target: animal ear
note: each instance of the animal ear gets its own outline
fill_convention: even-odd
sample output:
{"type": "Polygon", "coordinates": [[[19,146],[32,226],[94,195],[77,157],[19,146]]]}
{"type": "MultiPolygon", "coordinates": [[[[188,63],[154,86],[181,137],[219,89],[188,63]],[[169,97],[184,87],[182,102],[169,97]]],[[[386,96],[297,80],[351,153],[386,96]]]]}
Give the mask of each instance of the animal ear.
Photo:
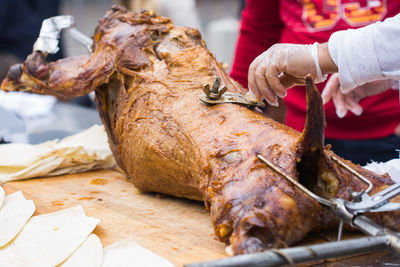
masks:
{"type": "Polygon", "coordinates": [[[310,74],[306,78],[306,99],[307,107],[305,125],[304,129],[296,144],[296,150],[301,154],[307,150],[312,150],[323,149],[324,137],[324,132],[326,124],[325,121],[325,117],[322,99],[320,94],[313,81],[312,80],[310,74]]]}
{"type": "Polygon", "coordinates": [[[312,190],[317,183],[318,176],[321,166],[324,166],[325,158],[323,152],[325,121],[325,117],[321,95],[309,75],[306,78],[306,94],[307,110],[304,130],[295,145],[297,168],[300,183],[312,190]]]}

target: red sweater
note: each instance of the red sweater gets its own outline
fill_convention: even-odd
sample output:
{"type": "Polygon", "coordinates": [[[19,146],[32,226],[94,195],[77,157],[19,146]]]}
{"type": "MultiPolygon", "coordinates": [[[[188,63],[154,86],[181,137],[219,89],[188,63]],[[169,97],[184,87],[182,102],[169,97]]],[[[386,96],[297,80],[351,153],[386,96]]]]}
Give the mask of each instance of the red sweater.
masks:
{"type": "MultiPolygon", "coordinates": [[[[253,59],[276,42],[307,44],[327,42],[331,34],[335,31],[361,27],[379,20],[393,16],[400,12],[400,0],[394,0],[346,0],[247,0],[246,7],[243,12],[239,39],[237,45],[231,76],[238,81],[245,87],[247,87],[248,68],[253,59]]],[[[325,132],[326,138],[355,140],[381,138],[393,134],[395,128],[400,122],[400,115],[399,92],[395,90],[389,90],[381,94],[363,99],[360,103],[364,110],[361,116],[356,116],[350,112],[342,120],[337,117],[332,101],[325,105],[325,109],[327,125],[325,132]]],[[[297,130],[302,131],[305,121],[306,108],[305,91],[304,87],[297,86],[288,90],[288,96],[284,99],[287,107],[286,124],[297,130]]],[[[321,91],[325,83],[317,85],[321,91]]]]}

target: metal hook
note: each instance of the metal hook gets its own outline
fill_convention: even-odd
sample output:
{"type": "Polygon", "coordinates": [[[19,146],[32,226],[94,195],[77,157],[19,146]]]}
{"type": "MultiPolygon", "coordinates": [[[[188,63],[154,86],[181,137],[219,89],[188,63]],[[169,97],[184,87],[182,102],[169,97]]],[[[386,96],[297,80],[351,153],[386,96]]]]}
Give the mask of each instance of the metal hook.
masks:
{"type": "Polygon", "coordinates": [[[257,155],[258,160],[259,159],[276,172],[281,176],[288,180],[289,181],[303,192],[321,204],[328,206],[333,208],[335,205],[334,203],[330,201],[320,197],[312,192],[295,180],[285,173],[283,172],[272,163],[264,157],[261,155],[257,155]]]}

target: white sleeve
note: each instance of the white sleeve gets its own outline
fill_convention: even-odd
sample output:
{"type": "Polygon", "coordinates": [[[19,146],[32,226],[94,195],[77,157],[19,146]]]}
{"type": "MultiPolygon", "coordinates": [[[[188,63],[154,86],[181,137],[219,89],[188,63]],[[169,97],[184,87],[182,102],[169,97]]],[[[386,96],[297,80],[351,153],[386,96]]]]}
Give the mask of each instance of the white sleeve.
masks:
{"type": "Polygon", "coordinates": [[[355,87],[374,80],[389,79],[400,80],[400,13],[394,17],[386,19],[384,22],[378,22],[359,29],[351,29],[344,31],[338,31],[331,35],[328,44],[328,48],[332,59],[338,67],[341,86],[343,91],[347,91],[355,87]]]}

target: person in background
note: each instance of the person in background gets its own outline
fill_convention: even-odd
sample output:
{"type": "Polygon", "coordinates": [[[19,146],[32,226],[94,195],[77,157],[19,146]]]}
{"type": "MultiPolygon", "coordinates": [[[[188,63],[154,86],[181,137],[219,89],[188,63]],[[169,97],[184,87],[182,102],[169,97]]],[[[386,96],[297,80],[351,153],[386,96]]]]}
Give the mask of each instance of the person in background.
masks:
{"type": "MultiPolygon", "coordinates": [[[[33,45],[39,35],[42,20],[49,17],[58,15],[59,5],[60,1],[56,0],[52,1],[38,0],[0,0],[0,64],[0,81],[4,78],[8,71],[9,67],[13,64],[21,62],[32,52],[33,45]]],[[[56,55],[49,55],[48,59],[52,61],[62,58],[62,48],[56,55]]]]}
{"type": "MultiPolygon", "coordinates": [[[[60,1],[56,0],[49,1],[45,0],[0,0],[0,33],[1,31],[0,40],[0,81],[4,78],[7,73],[10,66],[14,64],[23,62],[27,56],[31,53],[34,43],[39,36],[42,21],[47,18],[59,15],[60,1]]],[[[94,108],[94,104],[87,95],[71,99],[71,103],[94,108]]],[[[46,59],[49,61],[55,61],[64,57],[62,39],[59,44],[59,51],[55,54],[47,55],[46,59]]]]}
{"type": "Polygon", "coordinates": [[[0,0],[0,63],[0,81],[4,78],[8,71],[9,66],[18,62],[22,62],[32,51],[33,44],[38,36],[40,27],[39,21],[31,11],[27,3],[22,0],[0,0]]]}
{"type": "MultiPolygon", "coordinates": [[[[277,42],[286,43],[309,44],[327,42],[331,34],[337,31],[361,27],[395,15],[400,11],[400,1],[387,0],[369,1],[306,0],[302,1],[290,0],[248,0],[242,15],[242,23],[231,76],[237,80],[246,88],[248,83],[250,88],[255,85],[262,88],[269,85],[261,69],[257,75],[251,76],[255,79],[248,82],[248,72],[250,63],[260,54],[277,42]]],[[[332,144],[334,152],[345,158],[364,165],[371,160],[384,161],[398,156],[400,136],[394,132],[400,123],[400,108],[397,90],[387,90],[382,93],[364,98],[359,102],[363,113],[356,109],[346,114],[342,112],[337,113],[333,101],[328,102],[325,107],[327,126],[325,132],[326,143],[332,144]]],[[[295,86],[287,92],[287,96],[284,98],[287,110],[285,123],[295,129],[301,131],[304,126],[306,109],[305,92],[303,86],[295,86]]],[[[328,82],[330,86],[341,87],[337,76],[333,76],[328,82]]],[[[285,96],[286,90],[279,89],[276,94],[281,97],[285,96]]],[[[302,82],[295,77],[290,77],[294,85],[302,82]]],[[[276,106],[278,103],[276,98],[270,100],[271,106],[276,106]]],[[[317,86],[321,92],[326,83],[321,83],[317,86]]],[[[294,54],[286,53],[288,59],[296,58],[294,54]]],[[[287,79],[283,86],[288,89],[287,79]]],[[[321,80],[315,80],[320,83],[324,78],[321,74],[321,80]]],[[[286,73],[286,69],[281,69],[281,73],[286,73]]],[[[291,66],[282,64],[289,68],[291,66]]],[[[314,52],[317,45],[314,45],[314,52]]]]}

